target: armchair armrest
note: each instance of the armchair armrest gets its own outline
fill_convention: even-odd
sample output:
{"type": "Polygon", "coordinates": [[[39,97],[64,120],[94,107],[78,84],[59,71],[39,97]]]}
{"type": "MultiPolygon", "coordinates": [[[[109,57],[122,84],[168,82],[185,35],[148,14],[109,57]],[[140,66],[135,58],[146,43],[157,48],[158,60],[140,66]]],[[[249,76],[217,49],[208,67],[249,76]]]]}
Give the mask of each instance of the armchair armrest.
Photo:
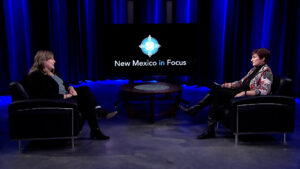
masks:
{"type": "Polygon", "coordinates": [[[255,104],[268,103],[272,103],[276,104],[276,103],[280,104],[284,104],[295,105],[295,103],[294,98],[289,96],[273,95],[269,95],[265,96],[253,96],[247,97],[233,98],[231,101],[231,105],[233,106],[245,104],[255,104]]]}
{"type": "Polygon", "coordinates": [[[44,99],[28,99],[26,100],[21,100],[12,102],[9,106],[9,111],[14,111],[18,109],[25,109],[36,108],[45,107],[68,108],[72,108],[75,110],[77,110],[77,104],[75,103],[67,102],[63,100],[44,99]]]}

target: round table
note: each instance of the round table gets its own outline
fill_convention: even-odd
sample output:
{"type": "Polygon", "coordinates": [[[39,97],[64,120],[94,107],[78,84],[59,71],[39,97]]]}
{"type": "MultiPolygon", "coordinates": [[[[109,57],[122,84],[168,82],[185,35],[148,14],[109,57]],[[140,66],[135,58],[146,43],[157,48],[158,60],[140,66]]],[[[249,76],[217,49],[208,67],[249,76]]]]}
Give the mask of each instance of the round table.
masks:
{"type": "Polygon", "coordinates": [[[175,117],[178,106],[181,100],[182,92],[182,87],[181,85],[163,82],[159,82],[157,83],[139,83],[127,84],[120,87],[119,93],[120,95],[127,112],[130,117],[134,117],[136,114],[132,106],[129,102],[131,100],[137,100],[142,99],[138,97],[143,95],[143,99],[149,100],[150,104],[150,121],[154,123],[155,113],[154,108],[155,104],[155,100],[157,100],[156,96],[159,95],[165,95],[165,97],[158,98],[161,99],[170,99],[174,100],[174,102],[171,107],[169,111],[166,113],[161,113],[158,115],[164,115],[166,114],[172,117],[175,117]],[[172,97],[173,94],[176,94],[175,98],[172,97]]]}

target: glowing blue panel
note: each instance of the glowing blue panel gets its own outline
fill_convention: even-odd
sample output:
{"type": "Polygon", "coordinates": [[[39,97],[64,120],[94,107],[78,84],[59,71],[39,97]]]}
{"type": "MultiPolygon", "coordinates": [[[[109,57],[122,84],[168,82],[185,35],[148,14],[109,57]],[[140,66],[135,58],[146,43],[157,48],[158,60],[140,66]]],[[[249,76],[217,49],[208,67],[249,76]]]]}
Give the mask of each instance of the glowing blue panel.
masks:
{"type": "Polygon", "coordinates": [[[19,80],[23,78],[24,73],[27,73],[32,63],[31,45],[30,36],[30,26],[28,10],[27,0],[4,0],[3,4],[4,10],[6,30],[6,36],[8,49],[9,67],[10,77],[10,81],[19,80]]]}
{"type": "Polygon", "coordinates": [[[227,8],[227,4],[228,4],[227,0],[215,0],[212,2],[211,17],[211,22],[212,20],[210,27],[211,33],[210,31],[211,41],[211,45],[215,49],[212,49],[212,55],[210,55],[214,58],[210,58],[210,62],[212,65],[216,65],[209,71],[215,74],[211,77],[215,77],[214,81],[221,82],[223,82],[223,78],[224,58],[225,38],[226,24],[227,8]]]}
{"type": "Polygon", "coordinates": [[[87,59],[88,67],[87,65],[88,70],[87,75],[88,73],[88,78],[96,77],[94,75],[95,71],[95,63],[98,61],[93,59],[95,54],[96,45],[95,38],[94,39],[96,32],[96,27],[95,8],[95,0],[85,0],[85,13],[86,19],[85,17],[86,22],[85,26],[86,26],[86,35],[86,39],[87,55],[87,59]]]}
{"type": "Polygon", "coordinates": [[[119,1],[115,0],[111,0],[111,4],[112,14],[111,12],[112,16],[112,23],[117,24],[118,22],[118,3],[117,2],[119,1]]]}
{"type": "Polygon", "coordinates": [[[115,24],[123,24],[127,23],[127,5],[126,0],[111,0],[111,7],[112,23],[115,24]]]}
{"type": "Polygon", "coordinates": [[[141,14],[141,18],[142,18],[141,22],[144,23],[150,23],[148,24],[155,23],[162,23],[165,21],[164,14],[165,9],[163,9],[165,1],[163,0],[145,0],[141,2],[141,9],[142,7],[141,14]]]}
{"type": "Polygon", "coordinates": [[[155,0],[155,6],[154,11],[155,15],[154,20],[155,18],[154,23],[159,23],[159,19],[158,21],[159,15],[159,9],[158,11],[159,7],[159,3],[158,0],[155,0]]]}
{"type": "Polygon", "coordinates": [[[271,25],[272,18],[272,14],[274,5],[273,0],[266,0],[265,3],[264,15],[264,19],[262,31],[261,47],[269,48],[270,44],[269,45],[270,39],[270,32],[272,24],[271,25]]]}
{"type": "Polygon", "coordinates": [[[196,23],[197,21],[197,0],[176,0],[176,22],[179,23],[196,23]]]}
{"type": "MultiPolygon", "coordinates": [[[[55,56],[55,60],[57,61],[56,66],[57,69],[60,70],[60,75],[64,80],[69,81],[70,76],[69,75],[69,55],[68,50],[67,50],[69,46],[68,41],[68,32],[67,5],[67,1],[54,0],[50,2],[49,3],[49,9],[50,31],[50,41],[51,49],[53,52],[55,56]]],[[[76,75],[72,74],[71,74],[71,80],[73,75],[74,76],[76,75]]]]}

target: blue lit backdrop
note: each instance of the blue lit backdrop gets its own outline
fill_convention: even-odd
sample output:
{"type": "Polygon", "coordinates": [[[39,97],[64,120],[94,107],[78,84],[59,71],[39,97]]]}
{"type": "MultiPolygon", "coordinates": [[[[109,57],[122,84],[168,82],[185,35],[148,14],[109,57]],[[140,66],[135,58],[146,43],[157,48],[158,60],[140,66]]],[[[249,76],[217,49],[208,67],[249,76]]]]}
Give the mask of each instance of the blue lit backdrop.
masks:
{"type": "MultiPolygon", "coordinates": [[[[222,82],[236,80],[244,76],[251,67],[250,57],[253,49],[264,47],[271,50],[271,59],[269,63],[275,76],[286,75],[294,80],[293,91],[300,97],[299,85],[300,61],[300,2],[296,0],[214,0],[208,1],[186,0],[131,0],[134,4],[134,23],[150,23],[159,24],[166,23],[167,2],[172,2],[173,23],[197,23],[199,32],[197,36],[199,40],[197,76],[191,78],[194,82],[204,85],[212,81],[222,82]]],[[[57,62],[56,66],[63,79],[71,82],[88,79],[92,80],[99,79],[106,79],[102,54],[102,46],[103,24],[126,24],[128,16],[127,5],[128,0],[75,0],[71,1],[51,0],[46,1],[34,0],[0,0],[0,55],[1,59],[0,66],[0,93],[7,93],[9,82],[20,79],[29,71],[35,52],[40,49],[48,49],[53,51],[57,62]]]]}

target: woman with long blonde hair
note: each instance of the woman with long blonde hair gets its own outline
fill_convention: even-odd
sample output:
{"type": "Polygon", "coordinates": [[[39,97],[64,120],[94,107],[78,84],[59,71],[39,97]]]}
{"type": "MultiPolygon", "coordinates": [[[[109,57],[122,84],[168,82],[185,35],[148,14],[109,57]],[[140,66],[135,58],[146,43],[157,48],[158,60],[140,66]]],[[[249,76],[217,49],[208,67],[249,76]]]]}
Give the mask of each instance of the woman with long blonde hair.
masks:
{"type": "Polygon", "coordinates": [[[73,102],[77,103],[79,111],[82,115],[88,122],[91,131],[90,135],[91,139],[105,140],[110,138],[104,135],[101,131],[98,125],[96,114],[100,114],[101,117],[110,118],[116,115],[118,111],[111,112],[109,113],[100,106],[95,98],[93,94],[88,86],[82,86],[75,88],[65,83],[55,72],[55,66],[54,54],[50,51],[45,50],[41,50],[36,53],[34,58],[34,62],[29,72],[29,78],[31,89],[31,96],[29,97],[36,98],[61,99],[63,99],[69,102],[73,102]]]}

